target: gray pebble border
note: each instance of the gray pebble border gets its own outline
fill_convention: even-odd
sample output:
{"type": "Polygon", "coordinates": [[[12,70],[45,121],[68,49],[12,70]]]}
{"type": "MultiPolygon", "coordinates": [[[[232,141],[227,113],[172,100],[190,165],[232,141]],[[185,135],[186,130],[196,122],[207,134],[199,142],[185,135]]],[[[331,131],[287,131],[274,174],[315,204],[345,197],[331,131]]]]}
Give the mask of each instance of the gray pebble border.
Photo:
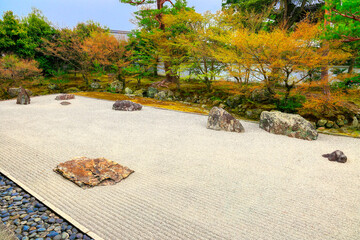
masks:
{"type": "Polygon", "coordinates": [[[12,181],[0,173],[0,221],[14,231],[17,238],[21,240],[62,240],[60,239],[78,240],[82,239],[89,240],[93,239],[88,236],[59,216],[47,207],[25,191],[12,181]]]}

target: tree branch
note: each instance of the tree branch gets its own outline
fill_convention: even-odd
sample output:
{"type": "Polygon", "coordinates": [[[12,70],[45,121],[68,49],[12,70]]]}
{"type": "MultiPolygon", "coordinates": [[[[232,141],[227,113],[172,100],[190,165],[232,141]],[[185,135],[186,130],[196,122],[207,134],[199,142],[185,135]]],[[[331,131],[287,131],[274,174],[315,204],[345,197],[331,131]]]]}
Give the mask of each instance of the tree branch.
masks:
{"type": "Polygon", "coordinates": [[[344,17],[352,19],[356,21],[359,21],[360,23],[360,16],[357,16],[353,14],[341,13],[337,10],[334,8],[330,9],[335,12],[335,13],[344,17]]]}
{"type": "Polygon", "coordinates": [[[143,0],[140,2],[135,2],[131,0],[127,3],[132,4],[139,5],[145,2],[145,0],[143,0]]]}
{"type": "Polygon", "coordinates": [[[343,35],[342,36],[342,37],[346,38],[340,41],[343,42],[350,42],[359,41],[360,39],[359,37],[351,37],[343,35]]]}

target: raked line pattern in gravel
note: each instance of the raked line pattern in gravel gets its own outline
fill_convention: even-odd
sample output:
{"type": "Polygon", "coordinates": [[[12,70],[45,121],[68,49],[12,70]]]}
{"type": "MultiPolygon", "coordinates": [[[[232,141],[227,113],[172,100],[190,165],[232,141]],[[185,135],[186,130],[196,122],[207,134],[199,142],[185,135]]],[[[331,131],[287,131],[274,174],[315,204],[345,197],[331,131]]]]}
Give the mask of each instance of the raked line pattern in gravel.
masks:
{"type": "Polygon", "coordinates": [[[307,141],[270,134],[260,129],[257,124],[243,122],[246,133],[234,133],[215,131],[206,129],[207,116],[197,115],[145,107],[140,112],[121,112],[112,110],[112,101],[98,100],[76,96],[71,105],[63,106],[54,99],[55,95],[32,97],[31,104],[26,106],[16,105],[14,100],[0,102],[0,167],[34,191],[47,201],[102,238],[111,240],[126,239],[344,239],[360,239],[360,139],[322,135],[315,141],[307,141]],[[136,170],[127,179],[113,186],[106,186],[83,190],[52,171],[55,166],[76,156],[104,157],[136,170]],[[349,157],[346,164],[330,162],[320,155],[341,149],[349,157]]]}

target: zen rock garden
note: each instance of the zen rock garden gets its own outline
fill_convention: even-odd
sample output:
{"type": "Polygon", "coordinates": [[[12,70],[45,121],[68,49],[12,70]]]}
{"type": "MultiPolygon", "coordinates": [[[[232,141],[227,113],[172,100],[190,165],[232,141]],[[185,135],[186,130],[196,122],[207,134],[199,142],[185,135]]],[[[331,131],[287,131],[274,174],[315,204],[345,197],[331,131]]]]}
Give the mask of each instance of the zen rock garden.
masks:
{"type": "MultiPolygon", "coordinates": [[[[295,114],[290,114],[282,113],[278,111],[273,111],[271,112],[265,111],[261,113],[259,127],[270,133],[282,135],[307,140],[316,140],[318,136],[318,133],[313,125],[308,121],[303,118],[299,115],[295,114]]],[[[207,124],[207,128],[215,130],[221,130],[235,132],[244,132],[245,130],[239,121],[225,110],[218,107],[214,107],[210,111],[207,124]]]]}

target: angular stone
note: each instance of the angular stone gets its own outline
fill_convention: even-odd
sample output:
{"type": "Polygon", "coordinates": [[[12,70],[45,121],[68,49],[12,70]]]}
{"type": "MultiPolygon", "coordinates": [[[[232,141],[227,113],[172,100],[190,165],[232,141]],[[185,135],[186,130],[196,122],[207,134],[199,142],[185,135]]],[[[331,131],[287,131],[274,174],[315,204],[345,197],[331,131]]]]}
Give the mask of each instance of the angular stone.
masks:
{"type": "Polygon", "coordinates": [[[73,94],[64,94],[56,96],[55,100],[67,100],[74,99],[75,97],[75,95],[73,94]]]}
{"type": "Polygon", "coordinates": [[[26,92],[24,88],[20,87],[19,89],[19,93],[17,98],[17,102],[15,103],[19,104],[24,105],[30,104],[30,97],[27,92],[26,92]]]}
{"type": "Polygon", "coordinates": [[[233,116],[223,109],[218,107],[214,107],[210,110],[207,124],[207,128],[209,129],[218,130],[222,130],[234,132],[245,132],[244,128],[240,122],[240,121],[233,117],[233,116]]]}
{"type": "Polygon", "coordinates": [[[118,99],[113,105],[113,110],[128,111],[138,111],[142,109],[142,105],[128,100],[123,100],[119,101],[118,99]]]}
{"type": "Polygon", "coordinates": [[[264,111],[261,113],[259,127],[271,133],[277,134],[284,135],[301,139],[310,140],[316,140],[318,136],[318,133],[313,125],[298,114],[292,114],[284,113],[277,111],[267,112],[269,111],[264,111]]]}
{"type": "Polygon", "coordinates": [[[134,171],[117,163],[107,159],[103,158],[90,159],[86,157],[79,157],[60,164],[53,170],[58,173],[59,173],[64,177],[69,180],[73,182],[79,186],[85,188],[89,187],[111,185],[115,184],[128,177],[134,171]]]}

